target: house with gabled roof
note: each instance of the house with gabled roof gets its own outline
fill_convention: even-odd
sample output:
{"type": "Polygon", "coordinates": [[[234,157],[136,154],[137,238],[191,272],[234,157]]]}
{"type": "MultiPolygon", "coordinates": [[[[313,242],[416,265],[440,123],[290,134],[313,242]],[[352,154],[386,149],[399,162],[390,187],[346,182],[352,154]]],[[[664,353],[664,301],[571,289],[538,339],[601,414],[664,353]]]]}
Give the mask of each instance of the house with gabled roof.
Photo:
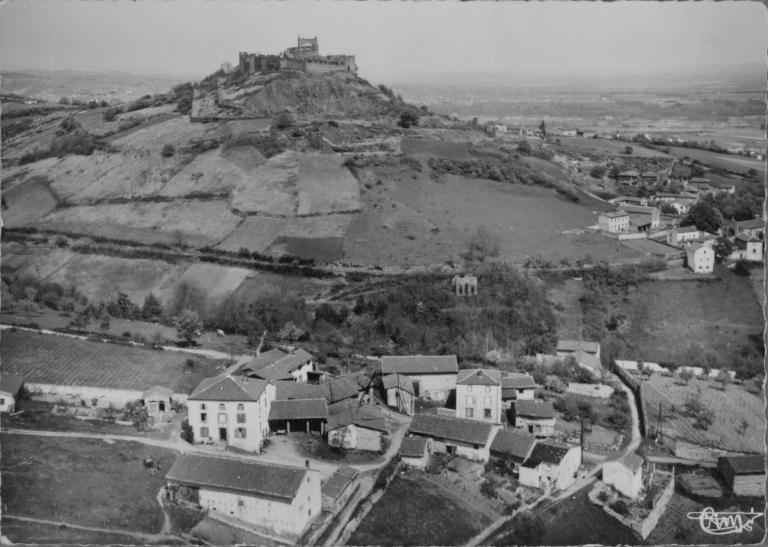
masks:
{"type": "Polygon", "coordinates": [[[284,432],[288,434],[292,432],[318,433],[322,435],[325,431],[325,427],[329,416],[325,397],[316,399],[304,399],[276,400],[272,402],[268,420],[271,431],[279,433],[284,432]]]}
{"type": "Polygon", "coordinates": [[[523,430],[538,437],[550,437],[554,431],[555,423],[555,415],[552,403],[538,400],[522,400],[513,402],[512,407],[510,423],[512,428],[523,430]]]}
{"type": "Polygon", "coordinates": [[[605,461],[602,472],[602,481],[606,484],[611,486],[622,495],[633,499],[638,497],[643,484],[642,470],[644,461],[642,457],[633,452],[629,452],[620,458],[605,461]]]}
{"type": "Polygon", "coordinates": [[[699,243],[691,243],[686,250],[686,260],[688,268],[692,270],[695,273],[707,274],[713,272],[715,259],[714,251],[711,247],[703,245],[699,243]]]}
{"type": "Polygon", "coordinates": [[[173,392],[171,389],[161,386],[154,386],[143,391],[141,400],[150,418],[156,423],[160,423],[170,421],[175,414],[171,407],[173,392]]]}
{"type": "Polygon", "coordinates": [[[733,241],[736,248],[733,253],[729,258],[734,259],[742,259],[750,261],[763,261],[763,248],[764,242],[750,235],[745,232],[741,232],[734,237],[733,241]]]}
{"type": "Polygon", "coordinates": [[[425,469],[429,462],[429,459],[432,452],[432,442],[431,438],[413,436],[415,437],[406,437],[402,440],[399,452],[402,464],[419,469],[425,469]]]}
{"type": "Polygon", "coordinates": [[[0,412],[6,412],[11,413],[15,411],[21,396],[24,384],[24,379],[22,376],[5,372],[0,373],[0,412]]]}
{"type": "Polygon", "coordinates": [[[248,451],[259,453],[269,432],[269,416],[272,404],[276,397],[275,382],[245,377],[228,376],[211,378],[203,380],[188,397],[187,402],[189,424],[193,428],[195,442],[218,443],[248,451]]]}
{"type": "Polygon", "coordinates": [[[286,538],[298,539],[322,510],[320,473],[307,467],[293,467],[237,458],[187,453],[178,458],[165,477],[168,495],[173,501],[184,501],[199,505],[211,513],[249,525],[259,530],[286,538]]]}
{"type": "Polygon", "coordinates": [[[322,510],[325,512],[335,513],[346,505],[348,500],[358,487],[359,483],[359,472],[347,465],[341,465],[321,487],[322,501],[322,510]]]}
{"type": "Polygon", "coordinates": [[[242,366],[238,372],[242,375],[265,380],[305,382],[317,375],[314,356],[300,348],[288,353],[278,348],[274,348],[257,356],[242,366]]]}
{"type": "Polygon", "coordinates": [[[510,410],[512,402],[519,400],[533,400],[535,395],[535,389],[537,386],[533,378],[527,373],[509,373],[502,377],[502,401],[506,410],[510,410]]]}
{"type": "Polygon", "coordinates": [[[755,219],[739,221],[732,220],[726,223],[725,231],[726,237],[733,237],[738,234],[742,233],[761,240],[765,239],[765,220],[758,218],[755,219]]]}
{"type": "Polygon", "coordinates": [[[718,457],[717,470],[736,495],[745,496],[765,496],[766,472],[766,462],[765,455],[731,455],[718,457]]]}
{"type": "Polygon", "coordinates": [[[599,358],[594,354],[580,349],[568,355],[574,358],[579,367],[589,372],[593,379],[598,380],[602,378],[603,372],[603,368],[599,358]]]}
{"type": "Polygon", "coordinates": [[[604,213],[598,216],[598,226],[600,230],[612,233],[621,233],[629,231],[629,214],[624,210],[622,209],[617,211],[604,213]]]}
{"type": "Polygon", "coordinates": [[[595,355],[600,360],[600,346],[599,342],[580,341],[562,340],[558,340],[557,347],[557,357],[565,357],[579,350],[595,355]]]}
{"type": "Polygon", "coordinates": [[[519,430],[505,429],[501,429],[496,434],[492,442],[490,449],[490,454],[492,459],[503,460],[511,462],[515,465],[515,471],[526,460],[528,459],[537,441],[535,436],[519,430]]]}
{"type": "Polygon", "coordinates": [[[415,413],[415,394],[412,380],[406,376],[398,374],[390,374],[382,377],[382,388],[386,394],[387,405],[391,408],[393,408],[404,414],[411,416],[415,413]]]}
{"type": "Polygon", "coordinates": [[[390,428],[382,411],[377,405],[361,404],[354,407],[348,408],[329,417],[327,427],[327,440],[330,445],[351,449],[373,451],[381,451],[383,446],[383,438],[390,434],[390,428]]]}
{"type": "Polygon", "coordinates": [[[631,196],[617,196],[619,197],[611,198],[608,202],[617,205],[633,205],[648,206],[648,198],[643,197],[631,196]]]}
{"type": "Polygon", "coordinates": [[[551,440],[544,440],[536,443],[529,457],[519,468],[519,481],[521,485],[537,488],[550,488],[556,490],[562,490],[567,488],[575,482],[577,472],[582,459],[581,447],[551,440]]]}
{"type": "Polygon", "coordinates": [[[480,421],[495,424],[501,424],[503,412],[502,387],[502,378],[501,371],[489,369],[467,369],[458,371],[456,382],[456,417],[480,421]]]}
{"type": "Polygon", "coordinates": [[[502,428],[496,425],[459,418],[421,414],[415,414],[407,433],[412,436],[431,438],[433,445],[433,452],[445,453],[487,463],[490,457],[490,446],[495,433],[502,428]]]}
{"type": "Polygon", "coordinates": [[[455,356],[382,356],[382,375],[399,374],[406,376],[412,380],[414,388],[414,393],[417,398],[424,397],[439,401],[445,401],[449,394],[456,386],[456,377],[458,373],[458,364],[455,356]]]}
{"type": "Polygon", "coordinates": [[[617,177],[617,181],[620,183],[631,184],[635,182],[640,175],[637,171],[633,170],[628,170],[630,171],[620,172],[617,177]]]}

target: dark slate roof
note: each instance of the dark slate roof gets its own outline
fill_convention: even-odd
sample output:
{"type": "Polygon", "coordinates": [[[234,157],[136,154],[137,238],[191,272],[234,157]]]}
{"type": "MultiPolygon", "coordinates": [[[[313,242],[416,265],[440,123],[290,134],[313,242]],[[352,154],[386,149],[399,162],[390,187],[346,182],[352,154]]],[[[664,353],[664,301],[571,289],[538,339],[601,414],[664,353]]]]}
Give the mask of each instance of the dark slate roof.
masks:
{"type": "Polygon", "coordinates": [[[494,429],[492,425],[472,420],[450,417],[419,414],[415,414],[408,430],[409,433],[423,435],[431,437],[460,441],[472,444],[485,445],[488,441],[491,433],[494,429]]]}
{"type": "Polygon", "coordinates": [[[573,352],[580,349],[589,353],[597,353],[599,350],[599,342],[577,341],[559,340],[557,346],[557,351],[564,351],[573,352]]]}
{"type": "Polygon", "coordinates": [[[359,391],[356,384],[353,385],[345,376],[334,380],[319,384],[319,388],[329,404],[335,403],[342,400],[357,397],[359,391]]]}
{"type": "Polygon", "coordinates": [[[657,209],[653,207],[649,206],[640,206],[626,205],[622,207],[626,212],[630,213],[653,214],[657,209]]]}
{"type": "Polygon", "coordinates": [[[582,350],[577,350],[571,354],[577,362],[597,371],[601,371],[603,367],[600,361],[594,353],[587,352],[582,350]]]}
{"type": "Polygon", "coordinates": [[[457,384],[466,385],[482,385],[499,386],[502,384],[501,371],[497,370],[479,369],[469,369],[459,371],[456,381],[457,384]]]}
{"type": "Polygon", "coordinates": [[[361,404],[358,399],[346,399],[341,401],[327,405],[329,416],[333,416],[342,412],[347,411],[354,410],[358,408],[361,404]]]}
{"type": "Polygon", "coordinates": [[[173,395],[173,391],[171,389],[160,386],[155,386],[150,388],[149,388],[142,393],[142,398],[146,398],[153,394],[159,394],[167,397],[171,397],[173,395]]]}
{"type": "Polygon", "coordinates": [[[634,473],[641,469],[644,461],[642,457],[633,452],[629,452],[617,461],[634,473]]]}
{"type": "Polygon", "coordinates": [[[520,466],[527,468],[535,468],[541,465],[542,461],[529,458],[520,466]]]}
{"type": "Polygon", "coordinates": [[[407,374],[449,374],[458,372],[458,364],[455,356],[386,356],[382,357],[382,374],[390,374],[394,373],[407,374]]]}
{"type": "Polygon", "coordinates": [[[358,476],[359,472],[348,466],[344,465],[335,471],[327,481],[322,485],[321,490],[322,495],[337,499],[356,478],[358,476]]]}
{"type": "Polygon", "coordinates": [[[285,382],[275,382],[276,390],[276,400],[302,399],[313,399],[324,398],[324,390],[318,385],[287,381],[285,382]]]}
{"type": "Polygon", "coordinates": [[[749,474],[765,474],[765,456],[757,455],[753,455],[751,456],[727,456],[721,457],[729,462],[736,475],[749,474]]]}
{"type": "Polygon", "coordinates": [[[739,229],[757,229],[765,227],[765,222],[761,219],[754,219],[750,220],[741,221],[737,222],[739,229]]]}
{"type": "Polygon", "coordinates": [[[517,415],[526,417],[545,418],[554,418],[554,410],[552,402],[548,402],[533,400],[519,400],[513,403],[517,415]]]}
{"type": "Polygon", "coordinates": [[[502,389],[511,389],[513,388],[518,389],[531,388],[535,388],[536,386],[534,379],[530,376],[514,376],[510,377],[502,377],[502,389]]]}
{"type": "Polygon", "coordinates": [[[617,210],[619,211],[604,213],[603,217],[604,216],[608,218],[618,218],[628,216],[627,212],[623,210],[617,210]]]}
{"type": "Polygon", "coordinates": [[[411,394],[415,394],[412,380],[406,376],[398,374],[390,374],[382,377],[382,385],[385,390],[399,388],[411,394]]]}
{"type": "Polygon", "coordinates": [[[21,376],[5,372],[0,375],[0,391],[11,394],[15,396],[17,394],[24,383],[24,378],[21,376]]]}
{"type": "Polygon", "coordinates": [[[370,383],[370,378],[362,371],[351,373],[344,376],[354,385],[360,390],[364,390],[369,387],[370,383]]]}
{"type": "Polygon", "coordinates": [[[329,417],[326,430],[330,431],[353,424],[357,426],[378,431],[385,433],[389,433],[390,429],[380,408],[372,405],[363,405],[353,409],[347,409],[329,417]]]}
{"type": "Polygon", "coordinates": [[[565,456],[573,447],[569,445],[550,440],[546,440],[537,443],[534,447],[529,460],[535,460],[551,464],[559,464],[565,456]]]}
{"type": "Polygon", "coordinates": [[[166,475],[167,481],[202,487],[212,487],[252,494],[265,497],[276,498],[290,502],[296,495],[307,472],[304,467],[291,467],[248,460],[216,456],[192,454],[182,454],[166,475]]]}
{"type": "Polygon", "coordinates": [[[760,242],[760,240],[754,237],[750,236],[743,232],[736,235],[735,238],[745,242],[760,242]]]}
{"type": "Polygon", "coordinates": [[[319,419],[328,419],[328,410],[324,398],[317,399],[281,400],[272,401],[269,416],[269,420],[319,419]]]}
{"type": "Polygon", "coordinates": [[[502,429],[495,436],[490,448],[492,452],[500,453],[521,459],[525,459],[536,442],[536,437],[532,435],[512,430],[502,429]]]}
{"type": "Polygon", "coordinates": [[[267,380],[288,380],[292,379],[291,372],[304,364],[308,361],[313,361],[315,357],[301,349],[288,353],[274,347],[274,349],[259,355],[242,367],[241,372],[250,375],[254,375],[267,380]]]}
{"type": "Polygon", "coordinates": [[[257,401],[269,382],[265,380],[228,376],[230,377],[217,377],[205,379],[199,384],[188,398],[188,400],[229,401],[257,401]]]}
{"type": "Polygon", "coordinates": [[[407,437],[402,440],[399,452],[400,455],[404,457],[419,458],[423,457],[425,453],[428,439],[424,437],[407,437]]]}

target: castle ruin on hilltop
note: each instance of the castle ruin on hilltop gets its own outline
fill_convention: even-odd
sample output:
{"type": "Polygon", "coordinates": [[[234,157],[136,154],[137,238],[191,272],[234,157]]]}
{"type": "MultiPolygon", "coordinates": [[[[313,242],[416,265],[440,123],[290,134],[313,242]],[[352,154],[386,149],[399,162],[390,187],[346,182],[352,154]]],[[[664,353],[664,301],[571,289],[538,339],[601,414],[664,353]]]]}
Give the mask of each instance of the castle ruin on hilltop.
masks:
{"type": "Polygon", "coordinates": [[[239,53],[239,64],[241,72],[247,74],[258,72],[276,71],[284,69],[299,70],[309,73],[331,73],[340,71],[357,73],[357,67],[355,61],[355,56],[343,55],[320,55],[317,37],[313,38],[299,38],[297,47],[291,47],[287,49],[280,55],[266,55],[243,52],[239,53]]]}

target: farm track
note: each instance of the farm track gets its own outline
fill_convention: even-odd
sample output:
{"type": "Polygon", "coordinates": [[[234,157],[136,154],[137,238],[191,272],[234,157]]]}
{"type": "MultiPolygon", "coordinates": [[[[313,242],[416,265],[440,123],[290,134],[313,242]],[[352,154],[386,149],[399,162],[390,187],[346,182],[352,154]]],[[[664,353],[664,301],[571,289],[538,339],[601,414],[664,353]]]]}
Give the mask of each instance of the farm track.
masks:
{"type": "Polygon", "coordinates": [[[117,534],[149,541],[160,543],[166,540],[178,541],[182,538],[166,533],[165,530],[158,534],[150,534],[118,529],[92,527],[73,524],[61,521],[41,519],[8,514],[4,512],[1,518],[54,526],[94,532],[117,534]]]}

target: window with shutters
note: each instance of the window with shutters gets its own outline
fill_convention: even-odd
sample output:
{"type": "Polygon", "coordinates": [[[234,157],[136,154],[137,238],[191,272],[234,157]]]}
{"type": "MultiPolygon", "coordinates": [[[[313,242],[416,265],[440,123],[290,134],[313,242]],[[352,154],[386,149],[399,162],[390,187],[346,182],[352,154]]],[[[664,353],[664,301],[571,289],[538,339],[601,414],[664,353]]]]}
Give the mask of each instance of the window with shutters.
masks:
{"type": "Polygon", "coordinates": [[[466,417],[473,417],[473,409],[469,408],[467,408],[466,411],[466,417]]]}
{"type": "Polygon", "coordinates": [[[206,427],[201,427],[200,430],[200,434],[201,438],[208,438],[209,436],[209,429],[206,427]]]}
{"type": "Polygon", "coordinates": [[[201,413],[200,416],[200,421],[203,422],[207,422],[207,414],[205,413],[201,413]]]}
{"type": "Polygon", "coordinates": [[[246,421],[246,415],[243,413],[238,413],[237,416],[237,423],[245,423],[246,421]]]}

